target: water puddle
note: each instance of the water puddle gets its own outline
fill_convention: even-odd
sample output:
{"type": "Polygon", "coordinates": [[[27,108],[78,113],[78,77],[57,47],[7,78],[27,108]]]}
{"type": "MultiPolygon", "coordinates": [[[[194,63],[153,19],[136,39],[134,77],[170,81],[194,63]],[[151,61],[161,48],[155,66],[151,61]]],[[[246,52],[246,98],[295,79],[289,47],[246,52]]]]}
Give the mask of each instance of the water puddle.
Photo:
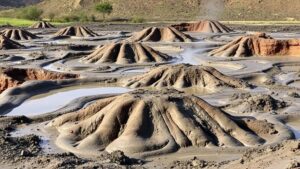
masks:
{"type": "Polygon", "coordinates": [[[40,142],[39,144],[42,149],[43,152],[47,154],[51,154],[62,153],[63,151],[56,146],[54,141],[52,140],[55,140],[57,134],[55,131],[51,131],[47,129],[44,128],[44,126],[49,122],[44,122],[44,123],[25,125],[19,126],[17,129],[10,133],[11,136],[14,137],[21,137],[32,134],[36,135],[40,138],[40,142]]]}
{"type": "Polygon", "coordinates": [[[32,116],[46,113],[54,111],[59,109],[63,107],[69,103],[73,100],[80,97],[96,95],[105,94],[111,94],[124,93],[130,91],[130,89],[118,87],[100,87],[90,86],[85,88],[84,89],[82,85],[81,88],[76,89],[72,88],[66,88],[62,90],[56,90],[53,94],[53,92],[45,94],[35,96],[25,102],[19,106],[15,108],[10,112],[6,115],[11,116],[17,116],[21,115],[32,116]]]}
{"type": "Polygon", "coordinates": [[[293,132],[295,136],[296,139],[299,140],[300,140],[300,125],[299,121],[293,121],[295,122],[290,122],[286,124],[293,132]]]}

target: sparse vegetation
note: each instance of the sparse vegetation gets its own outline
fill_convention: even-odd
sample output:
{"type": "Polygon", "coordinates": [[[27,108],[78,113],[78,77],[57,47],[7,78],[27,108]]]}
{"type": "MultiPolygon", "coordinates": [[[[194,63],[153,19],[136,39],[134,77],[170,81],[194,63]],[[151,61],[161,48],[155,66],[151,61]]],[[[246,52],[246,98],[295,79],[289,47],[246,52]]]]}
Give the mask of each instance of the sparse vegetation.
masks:
{"type": "Polygon", "coordinates": [[[17,17],[21,19],[36,20],[40,20],[41,18],[42,13],[43,15],[43,10],[36,8],[38,7],[30,6],[32,7],[27,7],[20,9],[21,10],[17,13],[19,13],[17,17]]]}
{"type": "Polygon", "coordinates": [[[131,22],[136,23],[141,23],[145,22],[145,19],[141,17],[133,17],[131,20],[131,22]]]}
{"type": "MultiPolygon", "coordinates": [[[[4,17],[0,17],[0,25],[8,25],[15,26],[26,27],[30,26],[35,23],[37,22],[35,21],[24,19],[10,18],[4,17]]],[[[52,22],[52,24],[57,25],[63,24],[64,23],[52,22]]]]}
{"type": "Polygon", "coordinates": [[[57,22],[62,22],[60,23],[69,22],[94,22],[96,19],[94,15],[89,15],[91,16],[84,14],[86,13],[81,13],[77,14],[72,14],[56,18],[54,18],[54,21],[57,22]]]}
{"type": "Polygon", "coordinates": [[[48,16],[50,21],[52,22],[54,20],[55,16],[55,14],[53,13],[49,13],[49,15],[48,16]]]}
{"type": "Polygon", "coordinates": [[[20,26],[28,26],[33,24],[34,23],[36,22],[34,21],[24,19],[8,18],[3,17],[5,18],[0,18],[0,25],[5,25],[20,26]]]}
{"type": "Polygon", "coordinates": [[[108,2],[104,2],[97,4],[95,7],[96,11],[100,13],[102,13],[103,17],[103,21],[105,21],[105,16],[111,14],[113,10],[113,6],[108,2]]]}

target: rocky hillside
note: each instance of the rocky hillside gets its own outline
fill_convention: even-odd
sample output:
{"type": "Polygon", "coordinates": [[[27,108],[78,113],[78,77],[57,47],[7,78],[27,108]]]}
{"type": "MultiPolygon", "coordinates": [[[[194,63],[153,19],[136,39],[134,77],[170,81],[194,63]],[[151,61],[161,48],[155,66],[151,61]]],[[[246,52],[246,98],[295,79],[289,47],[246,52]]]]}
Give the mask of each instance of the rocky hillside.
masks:
{"type": "MultiPolygon", "coordinates": [[[[151,20],[192,20],[204,18],[227,20],[288,20],[295,19],[300,20],[300,0],[106,0],[112,3],[114,10],[110,17],[111,18],[129,19],[134,17],[138,17],[151,20]]],[[[105,0],[103,0],[45,0],[36,5],[40,8],[44,10],[44,15],[46,16],[53,12],[58,17],[66,15],[78,15],[83,13],[89,15],[95,15],[100,17],[102,16],[94,12],[94,4],[105,0]]],[[[3,0],[11,2],[12,0],[3,0]]],[[[23,1],[21,0],[13,0],[16,1],[23,1]]]]}

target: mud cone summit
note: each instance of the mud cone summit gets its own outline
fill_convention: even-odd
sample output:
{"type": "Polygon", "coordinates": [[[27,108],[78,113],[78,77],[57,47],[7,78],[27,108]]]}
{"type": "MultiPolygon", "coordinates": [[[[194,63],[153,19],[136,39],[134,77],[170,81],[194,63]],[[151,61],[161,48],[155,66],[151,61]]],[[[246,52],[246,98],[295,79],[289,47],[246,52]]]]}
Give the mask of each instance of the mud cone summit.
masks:
{"type": "Polygon", "coordinates": [[[56,33],[55,32],[55,36],[68,36],[85,37],[93,37],[98,36],[97,34],[88,28],[83,26],[71,26],[61,29],[56,33]]]}
{"type": "Polygon", "coordinates": [[[164,27],[160,28],[154,27],[150,27],[138,32],[134,33],[132,37],[127,40],[134,41],[153,42],[191,42],[192,40],[192,38],[190,36],[183,33],[179,31],[172,27],[164,27]]]}
{"type": "Polygon", "coordinates": [[[227,33],[232,32],[234,31],[221,23],[217,21],[211,20],[203,20],[203,21],[187,23],[183,23],[175,25],[172,25],[172,27],[173,27],[180,31],[198,32],[207,33],[227,33]]]}
{"type": "Polygon", "coordinates": [[[97,64],[104,63],[128,64],[135,63],[140,63],[157,62],[157,63],[161,62],[165,62],[172,59],[172,57],[157,51],[146,45],[140,43],[123,41],[123,42],[114,43],[102,46],[97,49],[91,54],[83,58],[81,61],[85,63],[93,63],[97,64]]]}

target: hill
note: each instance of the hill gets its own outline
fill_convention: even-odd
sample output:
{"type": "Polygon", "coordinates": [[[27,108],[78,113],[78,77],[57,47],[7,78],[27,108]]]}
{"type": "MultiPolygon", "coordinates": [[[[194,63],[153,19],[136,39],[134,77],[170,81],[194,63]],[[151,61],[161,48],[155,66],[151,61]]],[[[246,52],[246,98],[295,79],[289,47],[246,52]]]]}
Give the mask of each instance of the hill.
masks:
{"type": "Polygon", "coordinates": [[[41,0],[1,0],[0,3],[0,7],[6,8],[13,7],[17,7],[29,5],[35,4],[39,2],[41,2],[41,0]]]}
{"type": "MultiPolygon", "coordinates": [[[[112,3],[114,8],[113,12],[110,16],[110,18],[115,18],[128,19],[138,17],[150,20],[195,20],[203,18],[226,20],[288,20],[295,19],[300,20],[300,0],[105,0],[112,3]]],[[[81,14],[90,15],[94,15],[100,18],[102,17],[94,11],[94,4],[104,0],[45,0],[35,5],[39,8],[43,9],[45,18],[51,13],[56,14],[56,17],[59,17],[69,15],[77,15],[81,14]]]]}

